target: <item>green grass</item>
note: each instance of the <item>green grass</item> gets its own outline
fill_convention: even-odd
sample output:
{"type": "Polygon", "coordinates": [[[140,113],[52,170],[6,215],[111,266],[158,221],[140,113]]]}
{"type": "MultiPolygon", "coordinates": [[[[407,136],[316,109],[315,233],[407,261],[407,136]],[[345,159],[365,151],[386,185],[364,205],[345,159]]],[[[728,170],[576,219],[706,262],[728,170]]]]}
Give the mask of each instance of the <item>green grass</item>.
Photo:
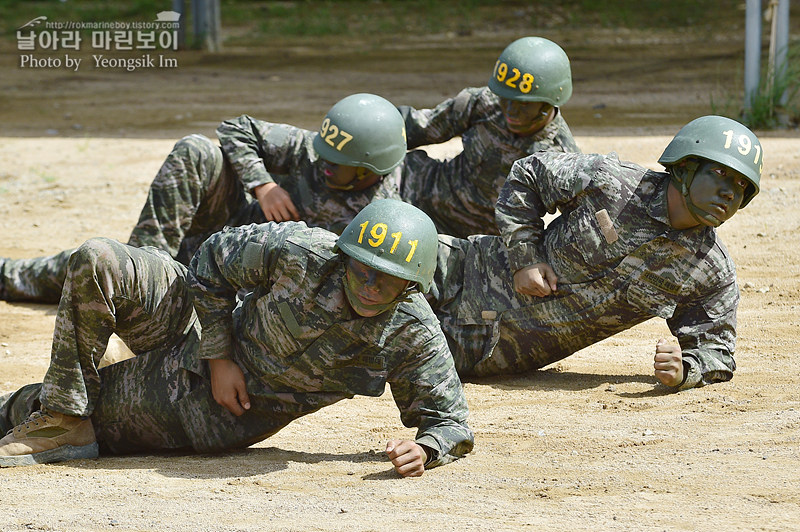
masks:
{"type": "Polygon", "coordinates": [[[798,100],[798,92],[800,88],[800,45],[789,51],[786,64],[783,69],[778,68],[778,73],[772,78],[772,83],[768,83],[770,76],[766,73],[762,76],[762,80],[767,80],[753,97],[749,112],[745,113],[744,118],[751,127],[760,128],[773,128],[788,125],[786,121],[797,121],[800,116],[800,104],[798,100]],[[785,95],[785,105],[780,104],[785,95]]]}
{"type": "Polygon", "coordinates": [[[239,2],[229,1],[222,3],[223,23],[241,24],[244,30],[229,38],[229,44],[242,45],[253,44],[264,38],[321,37],[343,35],[371,38],[382,38],[388,35],[401,35],[472,31],[476,24],[477,1],[473,0],[458,2],[433,2],[417,0],[376,2],[370,1],[338,1],[252,2],[246,6],[239,2]]]}
{"type": "Polygon", "coordinates": [[[9,0],[0,0],[0,18],[3,22],[4,34],[11,37],[15,36],[16,29],[36,16],[44,15],[53,21],[80,21],[84,22],[117,21],[131,21],[154,20],[154,14],[172,4],[167,0],[136,0],[112,2],[100,2],[85,0],[67,0],[63,2],[58,0],[30,0],[22,2],[9,0]]]}
{"type": "MultiPolygon", "coordinates": [[[[221,0],[222,22],[236,45],[257,44],[262,38],[282,38],[342,35],[383,36],[387,34],[414,35],[455,32],[465,36],[473,32],[502,30],[526,34],[541,28],[638,28],[699,26],[733,20],[743,23],[744,16],[740,9],[741,0],[550,0],[522,1],[438,0],[297,0],[291,1],[221,0]]],[[[10,39],[14,38],[16,28],[37,16],[46,15],[50,20],[99,21],[150,21],[159,11],[172,9],[171,0],[139,0],[98,2],[94,0],[28,0],[24,2],[0,0],[0,18],[3,22],[3,34],[10,39]]],[[[188,9],[192,0],[185,0],[188,9]]],[[[191,24],[185,27],[191,32],[191,24]]],[[[191,23],[191,12],[187,21],[191,23]]]]}
{"type": "MultiPolygon", "coordinates": [[[[590,0],[578,0],[570,2],[545,2],[545,4],[566,6],[565,11],[570,25],[580,27],[634,28],[645,29],[649,27],[674,28],[707,24],[712,22],[719,23],[720,17],[727,18],[739,12],[739,7],[744,2],[723,0],[717,1],[691,0],[616,0],[604,1],[590,0]]],[[[744,12],[740,11],[743,22],[744,12]]]]}
{"type": "Polygon", "coordinates": [[[57,182],[58,178],[55,176],[49,173],[44,169],[40,168],[31,168],[32,172],[36,174],[43,182],[50,184],[57,182]]]}
{"type": "MultiPolygon", "coordinates": [[[[727,92],[722,95],[721,101],[710,100],[713,113],[740,120],[753,129],[771,129],[789,126],[797,126],[800,121],[800,44],[796,44],[788,50],[785,68],[779,70],[772,83],[768,83],[769,76],[765,65],[761,77],[762,83],[750,102],[750,109],[746,111],[742,107],[740,92],[727,92]],[[785,94],[785,104],[780,104],[785,94]]],[[[767,57],[762,58],[762,64],[767,64],[767,57]]]]}

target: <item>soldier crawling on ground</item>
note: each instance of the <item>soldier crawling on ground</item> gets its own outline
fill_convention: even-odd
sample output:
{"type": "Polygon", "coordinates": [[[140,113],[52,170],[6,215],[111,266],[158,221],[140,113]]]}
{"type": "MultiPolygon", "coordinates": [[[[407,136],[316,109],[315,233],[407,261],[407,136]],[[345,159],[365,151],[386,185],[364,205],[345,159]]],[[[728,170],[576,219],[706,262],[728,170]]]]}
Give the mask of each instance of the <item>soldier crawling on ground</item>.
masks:
{"type": "MultiPolygon", "coordinates": [[[[187,264],[201,243],[209,236],[223,227],[270,221],[298,220],[339,233],[365,205],[379,198],[399,198],[400,166],[406,153],[404,122],[395,106],[383,98],[370,94],[353,94],[336,103],[326,115],[318,133],[283,124],[277,124],[256,120],[246,115],[222,123],[217,130],[220,146],[201,135],[190,135],[178,141],[164,162],[150,187],[147,199],[128,242],[132,247],[154,246],[167,252],[180,263],[187,264]]],[[[0,259],[0,300],[58,303],[68,260],[73,249],[52,256],[29,259],[0,259]]]]}
{"type": "Polygon", "coordinates": [[[359,213],[340,235],[296,221],[226,228],[203,243],[188,268],[153,247],[136,248],[107,239],[91,239],[71,256],[56,321],[50,366],[42,384],[29,385],[0,399],[0,430],[10,431],[0,442],[0,466],[14,466],[95,457],[99,449],[108,454],[183,449],[205,452],[245,447],[269,437],[295,419],[353,395],[381,396],[388,381],[404,425],[419,427],[415,440],[390,440],[385,450],[396,471],[403,476],[421,476],[425,469],[449,462],[471,451],[474,437],[466,422],[467,404],[444,335],[422,292],[429,290],[436,265],[437,235],[433,222],[420,210],[402,201],[386,199],[371,203],[359,213]],[[119,335],[137,356],[98,370],[97,366],[112,333],[119,335]]]}
{"type": "Polygon", "coordinates": [[[508,45],[498,58],[487,87],[466,89],[432,109],[417,110],[407,106],[398,107],[405,119],[409,148],[402,174],[401,194],[403,199],[422,209],[434,220],[440,233],[461,237],[477,234],[498,234],[494,220],[496,199],[514,161],[540,151],[580,152],[559,108],[571,98],[572,84],[570,64],[566,52],[555,43],[541,37],[524,37],[508,45]],[[443,161],[429,157],[424,150],[414,149],[420,146],[444,142],[461,135],[463,151],[451,159],[443,161]]]}
{"type": "Polygon", "coordinates": [[[537,153],[515,163],[497,203],[497,222],[503,236],[473,236],[466,240],[441,235],[437,271],[429,301],[440,320],[462,377],[520,373],[540,368],[653,317],[664,318],[680,346],[659,339],[655,346],[654,371],[659,382],[679,390],[732,379],[735,366],[736,312],[739,300],[734,264],[715,229],[748,204],[759,191],[763,154],[757,137],[742,124],[720,116],[704,116],[684,126],[666,148],[659,160],[667,172],[655,172],[618,159],[616,155],[537,153]],[[560,215],[545,228],[542,216],[558,211],[560,215]]]}

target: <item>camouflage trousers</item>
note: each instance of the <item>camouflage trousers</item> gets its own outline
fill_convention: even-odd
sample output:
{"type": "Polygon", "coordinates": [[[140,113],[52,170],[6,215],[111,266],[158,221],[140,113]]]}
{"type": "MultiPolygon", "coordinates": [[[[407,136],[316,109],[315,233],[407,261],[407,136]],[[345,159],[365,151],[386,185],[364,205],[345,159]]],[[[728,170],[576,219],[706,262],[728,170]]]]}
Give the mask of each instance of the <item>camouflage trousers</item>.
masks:
{"type": "Polygon", "coordinates": [[[538,369],[567,357],[584,348],[663,313],[664,302],[641,281],[657,264],[659,247],[665,247],[658,238],[646,243],[595,279],[573,283],[560,280],[556,294],[545,297],[529,296],[515,292],[506,248],[499,237],[482,235],[461,239],[440,235],[436,269],[433,285],[426,297],[439,320],[461,377],[518,374],[538,369]]]}
{"type": "Polygon", "coordinates": [[[489,236],[473,236],[467,240],[445,235],[439,235],[437,266],[431,288],[426,297],[431,307],[439,320],[454,359],[459,376],[489,375],[499,373],[493,368],[481,368],[481,364],[486,365],[497,342],[501,326],[501,317],[504,311],[515,308],[529,302],[530,297],[520,295],[515,292],[505,249],[499,237],[489,236]]]}
{"type": "Polygon", "coordinates": [[[464,238],[474,234],[498,234],[494,217],[494,205],[497,197],[485,198],[483,194],[475,185],[461,178],[463,172],[454,161],[442,161],[429,157],[424,150],[414,150],[407,153],[402,175],[401,196],[403,200],[414,205],[424,211],[434,222],[439,233],[464,238]]]}
{"type": "MultiPolygon", "coordinates": [[[[515,291],[506,249],[499,236],[475,235],[463,240],[440,234],[436,270],[432,288],[427,298],[439,321],[452,353],[460,377],[485,376],[522,373],[540,368],[566,357],[583,347],[617,332],[610,327],[591,330],[594,324],[603,321],[604,306],[587,299],[588,291],[573,291],[569,285],[559,284],[559,295],[542,298],[520,294],[515,291]]],[[[612,275],[599,289],[599,299],[605,292],[612,293],[624,287],[624,282],[612,275]]]]}
{"type": "Polygon", "coordinates": [[[265,384],[245,373],[247,387],[253,407],[244,415],[236,417],[214,401],[206,363],[195,360],[200,334],[186,281],[186,268],[163,251],[149,247],[136,248],[98,237],[83,244],[70,256],[63,291],[56,318],[50,366],[42,383],[29,385],[0,400],[0,430],[7,431],[40,407],[71,415],[91,417],[101,449],[108,453],[121,453],[160,449],[192,448],[201,452],[246,446],[272,435],[292,420],[309,412],[307,407],[283,401],[265,384]],[[137,356],[100,369],[96,368],[112,333],[116,333],[137,356]]]}
{"type": "MultiPolygon", "coordinates": [[[[219,147],[203,135],[190,135],[178,141],[162,165],[151,185],[137,224],[131,234],[128,244],[136,247],[151,246],[164,250],[181,263],[188,264],[195,251],[206,238],[226,225],[240,225],[266,222],[257,200],[250,200],[231,170],[219,147]]],[[[12,301],[35,301],[56,304],[59,300],[69,257],[73,250],[67,250],[54,255],[29,259],[0,259],[0,299],[12,301]]]]}

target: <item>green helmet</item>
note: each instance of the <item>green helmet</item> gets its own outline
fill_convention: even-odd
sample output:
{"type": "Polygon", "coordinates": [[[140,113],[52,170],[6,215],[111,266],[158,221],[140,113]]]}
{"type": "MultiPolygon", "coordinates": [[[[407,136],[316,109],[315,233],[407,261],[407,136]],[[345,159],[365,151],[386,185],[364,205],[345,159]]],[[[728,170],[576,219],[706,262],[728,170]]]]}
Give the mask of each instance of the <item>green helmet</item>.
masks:
{"type": "Polygon", "coordinates": [[[380,96],[364,93],[347,96],[335,104],[328,112],[323,121],[319,131],[313,140],[313,147],[320,157],[332,163],[347,166],[364,167],[380,175],[387,174],[401,162],[405,156],[407,148],[405,125],[403,118],[395,106],[380,96]]]}
{"type": "Polygon", "coordinates": [[[410,204],[398,200],[382,199],[373,202],[363,208],[344,230],[336,243],[336,247],[347,255],[376,270],[417,283],[422,292],[427,292],[431,286],[437,262],[438,234],[434,223],[424,212],[410,204]]]}
{"type": "Polygon", "coordinates": [[[491,91],[501,98],[526,102],[544,102],[557,107],[567,102],[572,95],[572,83],[569,59],[563,49],[552,41],[538,37],[525,37],[515,41],[506,47],[497,61],[488,85],[491,91]]]}
{"type": "MultiPolygon", "coordinates": [[[[739,122],[722,116],[710,115],[695,119],[683,127],[671,141],[658,161],[667,168],[687,158],[698,157],[719,163],[740,172],[749,182],[749,186],[746,188],[740,208],[745,207],[760,190],[760,178],[763,165],[763,153],[759,140],[753,132],[739,122]]],[[[681,181],[675,183],[687,199],[688,193],[694,174],[693,170],[681,181]]],[[[671,172],[675,181],[675,172],[671,172]]]]}

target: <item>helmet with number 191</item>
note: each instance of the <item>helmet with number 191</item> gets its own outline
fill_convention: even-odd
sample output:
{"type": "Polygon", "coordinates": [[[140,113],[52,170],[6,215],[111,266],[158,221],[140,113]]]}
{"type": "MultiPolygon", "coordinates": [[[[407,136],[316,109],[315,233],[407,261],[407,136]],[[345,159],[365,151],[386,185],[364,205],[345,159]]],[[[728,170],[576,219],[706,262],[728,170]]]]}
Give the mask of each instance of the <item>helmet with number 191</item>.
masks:
{"type": "MultiPolygon", "coordinates": [[[[760,180],[763,163],[763,154],[761,145],[755,134],[743,124],[729,118],[713,115],[709,115],[695,119],[684,126],[675,136],[665,149],[658,162],[668,168],[690,158],[696,157],[716,162],[739,172],[749,181],[739,208],[745,207],[760,190],[760,180]]],[[[675,184],[687,199],[694,175],[692,171],[686,173],[685,177],[680,177],[682,173],[671,171],[675,184]]]]}
{"type": "Polygon", "coordinates": [[[422,292],[427,292],[431,286],[437,262],[438,234],[434,223],[423,211],[408,203],[391,199],[380,199],[365,206],[348,225],[336,242],[336,247],[350,257],[378,271],[416,283],[422,292]]]}
{"type": "Polygon", "coordinates": [[[539,37],[524,37],[513,42],[504,49],[497,61],[488,85],[491,91],[501,98],[524,102],[544,102],[557,107],[567,102],[572,95],[572,83],[570,63],[566,53],[559,45],[547,39],[539,37]]]}
{"type": "Polygon", "coordinates": [[[334,105],[325,116],[319,131],[313,140],[313,148],[321,158],[338,165],[367,168],[379,175],[385,175],[397,166],[405,157],[407,144],[404,120],[396,107],[391,102],[377,95],[365,93],[359,93],[345,97],[334,105]]]}

